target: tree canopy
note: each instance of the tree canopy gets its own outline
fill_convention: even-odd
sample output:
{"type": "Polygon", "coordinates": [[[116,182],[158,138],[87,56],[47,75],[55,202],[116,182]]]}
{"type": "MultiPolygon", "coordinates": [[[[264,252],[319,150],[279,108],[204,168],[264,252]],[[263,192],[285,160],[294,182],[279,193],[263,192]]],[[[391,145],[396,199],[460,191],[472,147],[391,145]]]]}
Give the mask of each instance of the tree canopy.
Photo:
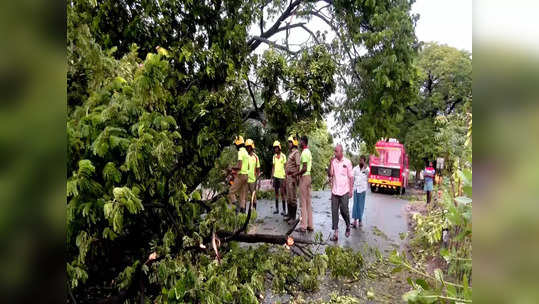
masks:
{"type": "MultiPolygon", "coordinates": [[[[211,266],[218,253],[208,250],[218,231],[235,231],[238,222],[246,222],[246,215],[236,215],[221,197],[204,202],[197,187],[207,181],[221,154],[237,134],[248,132],[253,125],[267,129],[266,133],[281,139],[293,130],[288,127],[311,121],[321,126],[323,116],[335,106],[330,98],[338,84],[345,84],[349,94],[355,91],[369,106],[364,110],[356,103],[343,106],[373,114],[376,97],[389,101],[381,117],[397,115],[411,97],[414,87],[410,84],[415,75],[408,65],[414,49],[413,19],[409,14],[410,3],[401,1],[366,1],[362,4],[339,1],[205,1],[90,0],[86,1],[67,1],[67,106],[67,259],[68,289],[74,298],[87,302],[107,301],[114,302],[144,298],[182,302],[199,302],[217,298],[241,302],[255,302],[254,291],[260,290],[260,277],[270,266],[240,270],[232,266],[239,261],[243,264],[258,252],[236,250],[233,244],[222,244],[233,252],[220,270],[211,266]],[[306,30],[313,39],[296,50],[289,49],[288,42],[271,40],[278,33],[285,33],[288,39],[292,30],[306,30]],[[337,35],[334,41],[326,42],[323,34],[310,31],[304,23],[311,18],[318,18],[332,25],[337,35]],[[261,55],[254,52],[262,43],[270,45],[270,49],[261,55]],[[363,47],[365,52],[350,53],[354,47],[363,47]],[[260,35],[251,34],[251,27],[260,28],[260,35]],[[148,258],[152,251],[159,258],[148,258]],[[206,292],[196,294],[195,287],[206,292]]],[[[313,156],[322,160],[329,156],[326,148],[332,141],[324,127],[313,132],[313,156]]],[[[309,269],[309,276],[300,280],[307,286],[321,270],[316,268],[322,261],[305,262],[296,260],[287,269],[309,269]]],[[[280,288],[294,277],[282,276],[273,281],[280,288]]],[[[389,128],[367,136],[369,140],[393,130],[389,128]]]]}
{"type": "Polygon", "coordinates": [[[432,43],[428,43],[423,46],[416,62],[420,72],[420,89],[417,102],[406,107],[404,121],[400,124],[400,132],[399,137],[406,145],[410,158],[410,164],[413,168],[420,169],[424,166],[426,159],[432,160],[439,156],[449,159],[455,159],[462,156],[464,144],[467,132],[472,100],[472,62],[471,55],[466,51],[461,51],[449,46],[432,43]]]}

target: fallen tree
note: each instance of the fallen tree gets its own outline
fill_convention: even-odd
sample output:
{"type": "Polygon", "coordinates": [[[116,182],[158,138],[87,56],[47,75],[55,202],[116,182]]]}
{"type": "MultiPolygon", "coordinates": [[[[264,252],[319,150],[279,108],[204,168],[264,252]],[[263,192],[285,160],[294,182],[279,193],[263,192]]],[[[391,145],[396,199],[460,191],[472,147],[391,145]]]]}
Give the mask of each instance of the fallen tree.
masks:
{"type": "Polygon", "coordinates": [[[285,25],[289,16],[303,17],[316,10],[313,3],[299,0],[286,3],[279,1],[171,1],[157,5],[150,1],[98,1],[67,1],[67,90],[66,251],[67,289],[72,302],[98,302],[103,299],[119,302],[139,300],[178,302],[256,302],[266,274],[271,273],[276,289],[283,290],[285,283],[299,282],[312,287],[316,278],[312,263],[321,258],[294,255],[283,246],[275,246],[275,254],[266,258],[268,250],[238,249],[235,241],[263,242],[287,244],[290,233],[281,237],[244,233],[251,217],[244,214],[237,215],[222,196],[205,202],[196,187],[208,179],[208,173],[223,150],[244,127],[245,120],[266,120],[280,135],[287,130],[280,127],[311,117],[319,119],[332,108],[329,98],[336,88],[333,78],[336,69],[329,44],[311,45],[292,56],[274,49],[261,56],[250,53],[260,44],[270,40],[274,34],[292,29],[293,24],[285,25]],[[247,29],[255,22],[262,21],[260,39],[251,37],[247,29]],[[148,39],[138,47],[133,40],[139,33],[148,39]],[[274,17],[278,20],[267,27],[263,23],[274,17]],[[247,265],[258,259],[268,265],[247,265]],[[298,279],[292,276],[305,273],[307,277],[298,279]],[[257,71],[257,81],[249,79],[257,71]],[[147,260],[154,253],[158,258],[147,260]]]}

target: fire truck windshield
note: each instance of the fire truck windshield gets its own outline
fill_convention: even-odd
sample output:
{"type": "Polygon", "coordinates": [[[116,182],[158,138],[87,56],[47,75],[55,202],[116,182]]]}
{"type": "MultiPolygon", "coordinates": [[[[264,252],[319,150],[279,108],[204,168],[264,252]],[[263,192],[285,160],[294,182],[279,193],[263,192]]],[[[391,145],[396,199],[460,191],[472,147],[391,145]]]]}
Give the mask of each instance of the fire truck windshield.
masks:
{"type": "Polygon", "coordinates": [[[391,149],[387,151],[387,159],[388,163],[393,164],[400,164],[401,162],[401,150],[399,149],[391,149]]]}
{"type": "Polygon", "coordinates": [[[379,155],[380,156],[374,156],[374,159],[375,163],[382,164],[390,164],[397,165],[401,163],[401,150],[397,148],[381,147],[376,148],[376,149],[379,155]]]}

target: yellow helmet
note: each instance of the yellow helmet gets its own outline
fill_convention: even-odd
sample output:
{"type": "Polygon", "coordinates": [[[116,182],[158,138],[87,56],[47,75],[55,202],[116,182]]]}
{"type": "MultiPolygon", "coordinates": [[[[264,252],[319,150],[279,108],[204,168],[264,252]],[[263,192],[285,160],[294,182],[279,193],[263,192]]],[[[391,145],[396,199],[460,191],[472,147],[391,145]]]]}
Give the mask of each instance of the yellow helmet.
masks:
{"type": "Polygon", "coordinates": [[[236,136],[234,141],[233,143],[237,145],[243,144],[244,142],[244,140],[242,136],[236,136]]]}
{"type": "Polygon", "coordinates": [[[254,141],[251,139],[247,139],[245,142],[245,146],[250,146],[254,149],[255,148],[254,141]]]}
{"type": "Polygon", "coordinates": [[[278,145],[279,149],[281,149],[281,145],[279,141],[276,140],[275,142],[274,140],[273,147],[277,147],[278,145]]]}
{"type": "Polygon", "coordinates": [[[288,137],[288,141],[292,141],[292,142],[294,146],[298,146],[298,140],[296,139],[291,135],[288,137]]]}

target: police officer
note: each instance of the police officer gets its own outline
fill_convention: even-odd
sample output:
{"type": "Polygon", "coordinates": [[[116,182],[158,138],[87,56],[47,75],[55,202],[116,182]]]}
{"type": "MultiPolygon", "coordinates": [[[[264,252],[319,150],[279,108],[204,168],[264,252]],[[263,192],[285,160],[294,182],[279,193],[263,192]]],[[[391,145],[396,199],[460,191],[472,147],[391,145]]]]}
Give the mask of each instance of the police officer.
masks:
{"type": "Polygon", "coordinates": [[[289,155],[286,164],[285,170],[287,178],[286,179],[286,186],[288,209],[288,214],[286,218],[285,216],[285,221],[288,221],[288,224],[293,224],[296,218],[297,204],[297,190],[298,180],[297,173],[299,172],[300,160],[300,154],[298,150],[298,140],[292,136],[288,136],[289,151],[289,155]]]}

